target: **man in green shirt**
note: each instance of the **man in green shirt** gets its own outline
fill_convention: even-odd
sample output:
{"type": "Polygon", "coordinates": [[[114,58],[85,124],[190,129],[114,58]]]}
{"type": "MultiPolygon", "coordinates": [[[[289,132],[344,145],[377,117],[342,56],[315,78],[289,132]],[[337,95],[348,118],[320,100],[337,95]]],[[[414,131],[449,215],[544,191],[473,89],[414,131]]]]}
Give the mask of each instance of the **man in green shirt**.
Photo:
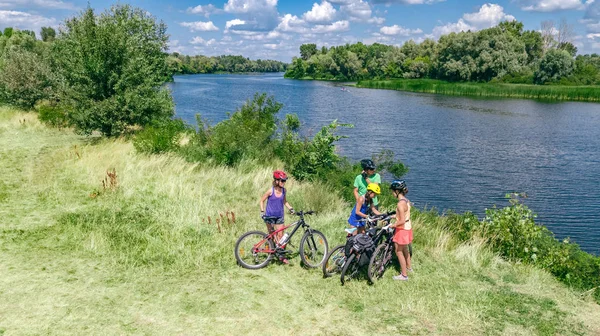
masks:
{"type": "MultiPolygon", "coordinates": [[[[367,191],[367,184],[372,183],[381,184],[381,178],[379,174],[375,172],[376,167],[372,160],[368,159],[363,159],[365,160],[361,160],[361,165],[363,169],[362,173],[355,178],[354,185],[354,195],[357,202],[358,198],[365,195],[367,191]]],[[[373,200],[373,204],[377,209],[378,203],[378,199],[376,196],[373,200]]]]}

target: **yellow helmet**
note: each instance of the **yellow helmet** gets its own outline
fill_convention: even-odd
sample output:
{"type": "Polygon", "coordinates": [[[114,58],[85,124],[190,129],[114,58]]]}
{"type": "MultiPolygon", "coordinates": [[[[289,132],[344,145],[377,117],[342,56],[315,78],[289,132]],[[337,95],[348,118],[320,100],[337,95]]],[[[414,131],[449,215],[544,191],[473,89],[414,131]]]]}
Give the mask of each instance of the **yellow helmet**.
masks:
{"type": "Polygon", "coordinates": [[[375,183],[369,183],[367,186],[367,191],[371,191],[378,195],[380,194],[381,190],[379,185],[375,183]]]}

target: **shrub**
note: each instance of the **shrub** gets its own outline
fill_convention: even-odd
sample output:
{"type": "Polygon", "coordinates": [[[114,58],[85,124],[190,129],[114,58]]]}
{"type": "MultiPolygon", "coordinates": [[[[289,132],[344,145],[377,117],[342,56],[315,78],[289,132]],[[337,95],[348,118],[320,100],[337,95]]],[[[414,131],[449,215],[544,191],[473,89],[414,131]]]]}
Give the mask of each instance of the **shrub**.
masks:
{"type": "Polygon", "coordinates": [[[69,125],[67,115],[64,108],[49,102],[45,101],[36,105],[36,109],[38,112],[38,116],[39,120],[48,125],[52,127],[66,127],[69,125]]]}
{"type": "Polygon", "coordinates": [[[150,154],[156,154],[176,150],[179,146],[179,141],[181,140],[181,136],[189,129],[185,123],[181,120],[178,119],[174,120],[160,121],[153,123],[155,124],[146,127],[141,131],[137,133],[133,140],[133,145],[138,152],[150,154]]]}

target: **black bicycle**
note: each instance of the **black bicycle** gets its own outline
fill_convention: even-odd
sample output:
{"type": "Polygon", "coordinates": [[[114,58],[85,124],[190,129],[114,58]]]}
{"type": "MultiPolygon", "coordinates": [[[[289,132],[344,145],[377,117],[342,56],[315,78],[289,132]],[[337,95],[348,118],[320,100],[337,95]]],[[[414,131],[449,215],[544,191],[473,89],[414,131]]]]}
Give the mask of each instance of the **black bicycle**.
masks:
{"type": "Polygon", "coordinates": [[[304,220],[304,216],[314,214],[314,211],[299,211],[295,214],[301,218],[294,223],[273,231],[268,234],[261,231],[250,231],[245,233],[237,240],[234,253],[238,264],[245,268],[252,269],[257,269],[265,267],[273,258],[276,255],[281,255],[288,252],[285,248],[297,231],[303,227],[304,233],[299,244],[299,253],[303,264],[310,268],[315,268],[320,266],[324,261],[328,253],[328,244],[326,238],[323,233],[310,227],[304,220]],[[294,227],[289,235],[284,235],[283,241],[277,242],[275,238],[277,234],[292,226],[294,227]]]}
{"type": "Polygon", "coordinates": [[[391,263],[394,255],[394,248],[393,237],[394,229],[390,227],[389,222],[384,231],[382,228],[381,232],[385,232],[386,239],[382,243],[377,246],[370,259],[367,272],[370,284],[374,284],[378,280],[382,278],[384,273],[387,268],[391,263]]]}
{"type": "MultiPolygon", "coordinates": [[[[352,245],[349,249],[343,244],[344,260],[341,266],[340,276],[340,280],[343,286],[347,282],[352,280],[358,278],[362,268],[370,262],[370,251],[369,246],[376,246],[381,240],[384,235],[388,233],[389,223],[395,214],[395,210],[381,215],[362,220],[368,228],[365,235],[359,238],[364,240],[364,242],[353,241],[352,245]],[[378,220],[387,223],[387,226],[381,227],[377,227],[378,220]],[[368,241],[370,239],[370,245],[368,241]]],[[[335,266],[326,270],[324,266],[324,275],[326,275],[326,271],[333,274],[339,267],[340,261],[335,266]]],[[[329,256],[334,256],[335,249],[329,256]]],[[[355,241],[357,236],[354,236],[355,241]]],[[[338,259],[342,259],[340,256],[338,259]]]]}

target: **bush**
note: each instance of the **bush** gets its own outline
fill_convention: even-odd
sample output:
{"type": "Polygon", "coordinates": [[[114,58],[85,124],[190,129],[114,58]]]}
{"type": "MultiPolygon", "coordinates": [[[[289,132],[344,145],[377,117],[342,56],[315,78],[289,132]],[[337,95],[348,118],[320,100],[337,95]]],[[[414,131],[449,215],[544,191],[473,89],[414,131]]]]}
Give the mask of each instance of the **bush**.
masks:
{"type": "MultiPolygon", "coordinates": [[[[32,108],[38,100],[47,99],[51,97],[56,78],[46,61],[40,56],[34,52],[25,49],[21,47],[14,47],[5,52],[0,63],[2,65],[0,69],[0,99],[6,103],[27,109],[32,108]]],[[[13,34],[13,38],[17,36],[13,34]]]]}
{"type": "Polygon", "coordinates": [[[67,114],[64,110],[64,108],[52,103],[48,102],[42,102],[36,105],[36,109],[38,112],[38,117],[40,121],[52,127],[67,127],[69,124],[67,114]]]}
{"type": "Polygon", "coordinates": [[[133,145],[138,152],[149,154],[156,154],[170,151],[174,151],[178,148],[182,135],[190,128],[181,120],[177,119],[175,120],[171,120],[156,122],[152,125],[145,128],[141,131],[137,133],[133,140],[133,145]]]}

